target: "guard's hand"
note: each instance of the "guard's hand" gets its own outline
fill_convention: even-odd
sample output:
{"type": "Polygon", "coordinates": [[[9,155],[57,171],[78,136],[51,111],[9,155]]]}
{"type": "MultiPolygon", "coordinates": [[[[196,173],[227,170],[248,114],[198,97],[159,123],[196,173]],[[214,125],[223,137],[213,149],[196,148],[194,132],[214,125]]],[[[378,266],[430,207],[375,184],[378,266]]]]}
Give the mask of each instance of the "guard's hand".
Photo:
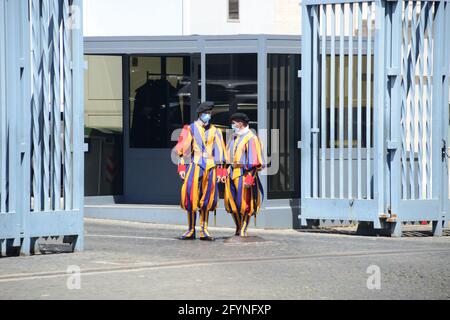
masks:
{"type": "Polygon", "coordinates": [[[249,174],[244,177],[244,187],[246,188],[250,188],[254,185],[255,181],[253,176],[249,174]]]}
{"type": "Polygon", "coordinates": [[[180,177],[183,181],[185,178],[186,172],[184,171],[180,171],[179,174],[180,177]]]}

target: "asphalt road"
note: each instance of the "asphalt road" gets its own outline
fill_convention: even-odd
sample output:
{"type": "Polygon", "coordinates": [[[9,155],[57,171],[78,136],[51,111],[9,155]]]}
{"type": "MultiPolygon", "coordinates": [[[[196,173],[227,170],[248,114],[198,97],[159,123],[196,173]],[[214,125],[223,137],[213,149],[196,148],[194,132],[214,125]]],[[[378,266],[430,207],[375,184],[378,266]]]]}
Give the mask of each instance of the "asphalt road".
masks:
{"type": "Polygon", "coordinates": [[[211,228],[210,232],[218,238],[216,242],[180,241],[175,238],[183,232],[183,227],[146,224],[142,223],[86,219],[85,251],[76,253],[43,254],[27,257],[0,258],[0,299],[365,299],[450,299],[450,237],[414,237],[400,238],[366,237],[350,235],[308,233],[291,230],[278,231],[262,230],[250,230],[250,234],[263,238],[263,242],[241,244],[223,242],[234,230],[223,228],[211,228]],[[82,274],[70,273],[79,270],[82,274]]]}

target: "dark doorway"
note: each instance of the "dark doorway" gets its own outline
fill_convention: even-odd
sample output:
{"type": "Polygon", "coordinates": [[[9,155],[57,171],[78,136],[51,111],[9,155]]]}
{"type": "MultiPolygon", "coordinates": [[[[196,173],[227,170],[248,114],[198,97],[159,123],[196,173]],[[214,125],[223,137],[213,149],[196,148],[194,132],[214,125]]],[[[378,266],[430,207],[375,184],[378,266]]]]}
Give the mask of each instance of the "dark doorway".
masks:
{"type": "Polygon", "coordinates": [[[127,62],[129,102],[126,110],[128,123],[126,127],[128,140],[126,144],[125,155],[126,174],[125,179],[125,202],[133,203],[175,204],[179,202],[179,189],[181,181],[176,173],[176,167],[171,158],[171,150],[176,144],[173,132],[191,122],[191,111],[199,102],[199,87],[198,74],[200,62],[200,55],[130,55],[127,62]]]}

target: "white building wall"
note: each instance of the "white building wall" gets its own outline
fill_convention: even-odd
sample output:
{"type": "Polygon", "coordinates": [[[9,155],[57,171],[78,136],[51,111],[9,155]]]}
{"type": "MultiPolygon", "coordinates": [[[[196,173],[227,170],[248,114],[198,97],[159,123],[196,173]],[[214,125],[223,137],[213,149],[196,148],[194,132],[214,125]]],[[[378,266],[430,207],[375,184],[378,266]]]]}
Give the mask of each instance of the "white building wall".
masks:
{"type": "Polygon", "coordinates": [[[273,33],[274,27],[275,6],[276,0],[240,0],[239,15],[239,22],[235,21],[228,21],[228,0],[190,0],[191,6],[191,19],[190,23],[191,27],[190,32],[193,34],[209,34],[213,35],[228,34],[268,34],[273,33]]]}
{"type": "Polygon", "coordinates": [[[182,4],[183,0],[112,0],[88,0],[84,2],[84,36],[122,36],[145,35],[181,35],[183,27],[182,8],[182,4]]]}
{"type": "Polygon", "coordinates": [[[132,36],[136,35],[145,36],[190,35],[194,34],[211,35],[240,34],[300,34],[300,9],[299,0],[240,0],[240,13],[239,21],[228,21],[228,0],[116,0],[86,0],[84,4],[84,36],[132,36]]]}

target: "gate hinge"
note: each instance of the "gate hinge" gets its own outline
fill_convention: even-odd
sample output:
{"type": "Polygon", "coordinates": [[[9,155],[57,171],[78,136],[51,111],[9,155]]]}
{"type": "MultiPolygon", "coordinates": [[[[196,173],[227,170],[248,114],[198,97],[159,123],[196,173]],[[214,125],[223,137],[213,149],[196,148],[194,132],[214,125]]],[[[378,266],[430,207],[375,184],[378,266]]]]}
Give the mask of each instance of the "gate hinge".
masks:
{"type": "Polygon", "coordinates": [[[389,151],[398,149],[398,142],[393,140],[388,140],[387,142],[387,146],[386,146],[389,151]]]}
{"type": "Polygon", "coordinates": [[[392,67],[394,68],[388,68],[387,71],[387,76],[395,77],[400,75],[400,69],[396,67],[392,67]]]}
{"type": "Polygon", "coordinates": [[[298,78],[302,78],[302,70],[298,70],[297,76],[298,78]]]}
{"type": "Polygon", "coordinates": [[[311,128],[311,133],[319,133],[320,131],[320,129],[318,128],[311,128]]]}
{"type": "Polygon", "coordinates": [[[84,143],[83,146],[83,152],[89,152],[89,143],[84,143]]]}
{"type": "Polygon", "coordinates": [[[20,153],[24,154],[25,152],[26,154],[26,144],[27,143],[24,142],[20,143],[19,150],[20,148],[20,153]]]}
{"type": "Polygon", "coordinates": [[[298,141],[297,143],[297,147],[298,149],[302,149],[302,141],[298,141]]]}

